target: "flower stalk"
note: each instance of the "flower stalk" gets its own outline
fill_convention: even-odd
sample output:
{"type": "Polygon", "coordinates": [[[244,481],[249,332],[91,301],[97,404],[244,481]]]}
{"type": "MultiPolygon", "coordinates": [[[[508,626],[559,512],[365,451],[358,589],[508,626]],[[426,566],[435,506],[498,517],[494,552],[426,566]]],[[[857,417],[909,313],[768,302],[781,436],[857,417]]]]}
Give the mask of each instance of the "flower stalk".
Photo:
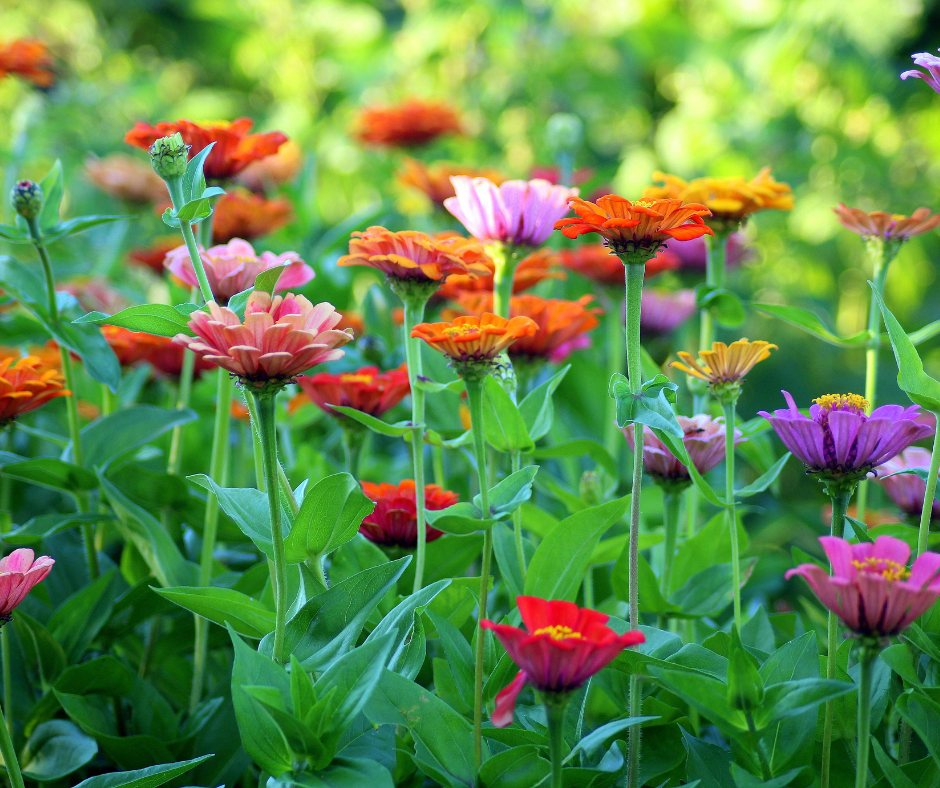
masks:
{"type": "Polygon", "coordinates": [[[735,463],[734,441],[735,431],[736,407],[735,397],[721,403],[725,422],[725,464],[726,474],[725,495],[727,503],[726,514],[728,523],[731,552],[734,620],[739,630],[742,626],[740,552],[734,495],[735,463]]]}
{"type": "MultiPolygon", "coordinates": [[[[522,584],[524,587],[527,569],[524,547],[522,528],[522,509],[519,507],[513,511],[512,516],[515,546],[522,584]]],[[[514,474],[521,469],[521,452],[517,450],[511,452],[511,470],[514,474]]]]}
{"type": "Polygon", "coordinates": [[[856,788],[868,788],[869,756],[871,748],[870,742],[872,666],[880,650],[877,641],[873,642],[869,639],[864,639],[860,645],[859,658],[859,674],[857,716],[857,741],[856,788]]]}
{"type": "Polygon", "coordinates": [[[551,765],[551,788],[562,788],[563,784],[562,773],[562,764],[565,753],[564,730],[564,724],[565,714],[570,696],[568,693],[549,693],[539,693],[540,699],[545,707],[548,731],[550,761],[551,765]]]}
{"type": "MultiPolygon", "coordinates": [[[[619,319],[619,294],[614,288],[605,288],[604,297],[602,302],[605,312],[605,319],[607,331],[606,344],[608,363],[608,380],[616,374],[623,374],[625,353],[624,334],[619,319]]],[[[604,444],[611,456],[616,459],[620,457],[621,447],[619,429],[616,420],[616,399],[609,397],[606,404],[604,432],[605,439],[604,444]]]]}
{"type": "Polygon", "coordinates": [[[0,717],[4,717],[0,726],[0,754],[3,758],[4,764],[6,767],[12,788],[25,788],[22,774],[15,749],[12,740],[9,727],[6,716],[10,711],[8,707],[5,711],[0,708],[0,717]]]}
{"type": "Polygon", "coordinates": [[[682,498],[684,491],[662,487],[663,497],[664,554],[663,567],[661,578],[660,589],[664,598],[668,597],[670,590],[672,572],[675,554],[679,523],[682,498]]]}
{"type": "Polygon", "coordinates": [[[929,528],[932,515],[933,502],[935,497],[937,485],[937,477],[940,472],[940,413],[934,412],[934,416],[937,421],[937,428],[934,433],[931,455],[930,467],[928,473],[924,501],[920,518],[918,536],[916,556],[920,556],[927,551],[928,545],[929,528]]]}

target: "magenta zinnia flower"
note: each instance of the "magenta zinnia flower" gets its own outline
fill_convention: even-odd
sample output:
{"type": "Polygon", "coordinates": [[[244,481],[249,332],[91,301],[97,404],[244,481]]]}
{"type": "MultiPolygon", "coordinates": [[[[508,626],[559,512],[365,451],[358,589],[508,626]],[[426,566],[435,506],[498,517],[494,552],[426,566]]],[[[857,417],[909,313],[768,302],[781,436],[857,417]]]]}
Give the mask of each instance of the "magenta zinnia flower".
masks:
{"type": "MultiPolygon", "coordinates": [[[[717,466],[725,458],[725,437],[726,429],[723,418],[715,419],[703,413],[690,418],[679,416],[678,421],[684,432],[683,442],[697,471],[702,475],[717,466]]],[[[643,457],[644,471],[652,476],[657,483],[677,483],[681,486],[691,483],[691,478],[687,467],[680,462],[650,429],[643,431],[643,457]]],[[[634,446],[634,425],[629,425],[622,430],[630,446],[634,446]]],[[[739,430],[735,428],[735,444],[745,440],[739,430]]]]}
{"type": "MultiPolygon", "coordinates": [[[[299,288],[314,278],[314,271],[294,252],[286,252],[280,255],[265,251],[259,256],[247,241],[236,238],[228,243],[211,247],[207,250],[199,247],[200,255],[212,293],[218,303],[226,305],[231,297],[252,287],[258,274],[272,268],[285,267],[276,286],[277,291],[299,288]]],[[[187,247],[183,245],[169,252],[164,261],[165,268],[190,287],[198,287],[198,280],[187,247]]]]}
{"type": "Polygon", "coordinates": [[[497,186],[490,180],[481,177],[453,176],[451,180],[457,195],[444,201],[444,206],[466,227],[470,234],[484,242],[498,241],[519,245],[537,247],[542,245],[552,233],[554,224],[568,212],[568,200],[579,192],[538,179],[530,181],[512,180],[497,186]]]}
{"type": "Polygon", "coordinates": [[[915,69],[906,71],[901,74],[902,81],[910,77],[919,78],[923,79],[935,92],[940,93],[940,58],[928,53],[918,53],[911,56],[916,65],[926,68],[928,73],[924,73],[915,69]]]}
{"type": "Polygon", "coordinates": [[[922,553],[908,570],[907,565],[912,550],[904,541],[888,536],[879,536],[874,543],[852,544],[841,538],[827,536],[819,538],[832,566],[832,575],[816,564],[803,564],[786,572],[786,579],[798,574],[805,579],[822,604],[834,613],[857,635],[879,639],[898,634],[932,606],[940,594],[940,555],[930,552],[922,553]]]}
{"type": "Polygon", "coordinates": [[[642,293],[641,314],[641,331],[646,334],[661,335],[670,333],[684,323],[697,311],[695,290],[689,289],[674,291],[664,288],[645,288],[642,293]]]}
{"type": "MultiPolygon", "coordinates": [[[[929,469],[932,452],[924,448],[910,447],[875,469],[875,481],[884,489],[895,504],[906,514],[912,516],[920,516],[926,492],[926,481],[915,474],[898,472],[916,468],[929,469]]],[[[940,502],[935,499],[932,506],[932,519],[940,519],[940,502]]]]}
{"type": "Polygon", "coordinates": [[[932,435],[934,429],[918,423],[919,409],[915,406],[883,405],[867,415],[868,402],[857,394],[827,395],[815,399],[808,417],[799,412],[791,395],[783,390],[789,408],[776,410],[773,415],[763,411],[758,414],[769,420],[786,447],[806,465],[809,473],[819,474],[828,480],[852,482],[859,480],[875,467],[887,461],[914,442],[932,435]]]}
{"type": "Polygon", "coordinates": [[[0,560],[0,626],[12,620],[12,612],[25,598],[30,591],[49,574],[55,561],[47,556],[42,556],[34,560],[34,551],[27,548],[19,548],[0,560]]]}
{"type": "Polygon", "coordinates": [[[192,350],[200,357],[237,375],[242,382],[260,388],[271,381],[287,382],[315,365],[340,358],[346,353],[340,348],[354,339],[351,330],[340,331],[334,328],[343,317],[328,303],[313,304],[302,295],[273,296],[264,291],[255,290],[249,297],[243,322],[234,311],[210,301],[207,305],[209,312],[199,311],[192,313],[188,326],[196,334],[195,338],[179,333],[173,340],[192,350]]]}

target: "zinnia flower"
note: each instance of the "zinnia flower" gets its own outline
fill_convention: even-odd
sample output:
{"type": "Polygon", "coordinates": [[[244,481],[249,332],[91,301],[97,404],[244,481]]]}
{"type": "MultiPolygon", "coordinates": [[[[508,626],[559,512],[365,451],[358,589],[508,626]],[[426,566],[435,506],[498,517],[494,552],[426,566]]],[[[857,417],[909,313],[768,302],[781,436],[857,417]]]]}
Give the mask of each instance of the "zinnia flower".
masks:
{"type": "MultiPolygon", "coordinates": [[[[715,468],[725,457],[726,426],[722,418],[715,419],[708,415],[700,414],[689,418],[678,415],[677,420],[684,433],[683,442],[695,468],[701,475],[715,468]]],[[[643,431],[643,460],[644,472],[649,473],[658,484],[686,486],[692,482],[688,468],[677,459],[660,439],[650,429],[643,431]]],[[[621,429],[632,450],[634,444],[634,426],[631,424],[621,429]]],[[[735,444],[745,441],[739,429],[735,428],[735,444]]]]}
{"type": "Polygon", "coordinates": [[[460,120],[456,112],[445,103],[411,98],[400,104],[382,107],[371,107],[363,110],[358,120],[356,135],[360,141],[370,145],[408,148],[424,145],[443,135],[462,132],[460,120]]]}
{"type": "Polygon", "coordinates": [[[0,626],[12,620],[12,612],[25,598],[29,592],[49,574],[55,562],[51,557],[43,556],[34,559],[34,550],[26,548],[18,548],[0,560],[0,626]]]}
{"type": "Polygon", "coordinates": [[[833,209],[842,225],[848,229],[864,237],[878,238],[886,242],[902,243],[915,236],[923,234],[936,228],[940,223],[940,214],[931,215],[931,211],[924,207],[916,209],[910,217],[879,211],[868,213],[856,208],[851,208],[839,202],[838,207],[833,209]]]}
{"type": "Polygon", "coordinates": [[[540,180],[525,181],[513,180],[504,182],[498,186],[487,178],[452,177],[456,196],[445,200],[444,205],[467,229],[475,237],[485,242],[503,242],[516,245],[540,247],[552,233],[554,223],[566,213],[569,200],[578,192],[540,180]]]}
{"type": "MultiPolygon", "coordinates": [[[[624,264],[616,254],[605,244],[585,244],[573,249],[562,249],[557,253],[562,266],[598,284],[623,288],[625,280],[624,264]]],[[[681,265],[680,259],[670,251],[662,248],[646,263],[645,276],[646,280],[664,271],[678,269],[681,265]]]]}
{"type": "Polygon", "coordinates": [[[277,152],[251,163],[235,177],[238,183],[257,193],[265,193],[276,187],[294,180],[303,166],[303,157],[301,147],[292,140],[287,140],[278,148],[277,152]]]}
{"type": "MultiPolygon", "coordinates": [[[[552,268],[557,256],[553,249],[542,249],[534,252],[523,259],[517,266],[513,280],[513,293],[517,294],[534,287],[544,279],[565,279],[565,273],[552,268]]],[[[475,277],[464,275],[454,275],[448,278],[436,294],[440,297],[449,300],[457,300],[462,294],[470,292],[493,292],[494,284],[494,267],[487,257],[486,262],[491,270],[488,275],[475,277]]]]}
{"type": "Polygon", "coordinates": [[[881,639],[899,634],[932,606],[940,594],[940,554],[929,552],[922,553],[908,570],[911,549],[904,541],[888,536],[880,536],[873,542],[851,543],[838,537],[824,536],[819,539],[831,563],[833,574],[829,575],[826,570],[816,564],[803,564],[788,571],[784,577],[802,576],[823,605],[838,616],[857,636],[881,639]]]}
{"type": "Polygon", "coordinates": [[[456,195],[451,178],[455,176],[476,177],[485,178],[498,185],[505,180],[498,171],[491,169],[475,168],[443,162],[427,165],[420,161],[406,157],[402,169],[397,175],[398,182],[424,193],[435,205],[443,206],[445,200],[456,195]]]}
{"type": "Polygon", "coordinates": [[[106,325],[101,328],[102,334],[117,357],[121,366],[130,366],[145,359],[156,349],[160,348],[165,342],[171,340],[143,332],[134,332],[122,327],[106,325]]]}
{"type": "MultiPolygon", "coordinates": [[[[706,273],[708,253],[704,236],[687,241],[677,241],[669,243],[669,251],[675,255],[679,262],[679,270],[706,273]]],[[[727,236],[725,247],[725,263],[728,270],[737,266],[750,257],[751,251],[746,247],[741,234],[732,233],[727,236]]]]}
{"type": "Polygon", "coordinates": [[[149,247],[132,249],[128,253],[130,260],[137,264],[145,266],[158,274],[164,274],[164,260],[169,253],[179,247],[179,235],[163,236],[154,240],[149,247]]]}
{"type": "Polygon", "coordinates": [[[674,291],[664,288],[644,288],[642,295],[641,314],[641,332],[650,335],[662,335],[670,333],[687,321],[697,311],[695,290],[685,289],[674,291]]]}
{"type": "MultiPolygon", "coordinates": [[[[173,339],[164,337],[155,337],[159,342],[152,348],[145,358],[146,362],[150,364],[158,375],[178,380],[181,376],[184,358],[184,347],[176,343],[173,339]]],[[[197,355],[195,359],[193,375],[194,379],[200,377],[203,372],[216,368],[215,364],[197,355]]]]}
{"type": "Polygon", "coordinates": [[[928,53],[919,53],[911,56],[916,65],[926,68],[928,73],[924,73],[915,69],[906,71],[901,74],[902,81],[910,77],[923,79],[935,92],[940,93],[940,58],[928,53]]]}
{"type": "Polygon", "coordinates": [[[573,196],[568,202],[578,217],[561,219],[553,225],[567,237],[572,239],[588,233],[597,233],[614,253],[630,262],[641,263],[651,258],[669,240],[687,240],[714,233],[704,222],[703,218],[712,215],[705,206],[694,203],[687,204],[675,199],[630,201],[615,195],[607,195],[592,203],[573,196]]]}
{"type": "Polygon", "coordinates": [[[769,357],[771,349],[777,349],[776,345],[763,341],[751,341],[743,338],[728,345],[722,342],[714,342],[711,350],[699,350],[699,363],[687,351],[680,351],[676,354],[686,363],[672,362],[671,366],[681,370],[694,377],[706,382],[717,396],[735,396],[739,391],[745,375],[759,362],[769,357]]]}
{"type": "Polygon", "coordinates": [[[52,68],[53,61],[47,45],[43,41],[32,39],[19,39],[6,44],[0,45],[0,79],[11,74],[17,75],[41,88],[50,88],[56,78],[52,68]]]}
{"type": "MultiPolygon", "coordinates": [[[[885,491],[898,508],[908,516],[916,517],[921,514],[926,492],[926,481],[914,473],[900,473],[909,469],[930,469],[931,452],[926,449],[912,446],[904,450],[891,459],[874,469],[875,480],[885,491]]],[[[931,519],[940,519],[940,501],[935,499],[932,504],[931,519]]]]}
{"type": "MultiPolygon", "coordinates": [[[[252,287],[258,274],[275,267],[285,267],[277,283],[276,290],[294,289],[302,286],[314,278],[314,271],[294,252],[286,252],[280,255],[264,251],[259,257],[249,242],[236,238],[227,244],[214,246],[206,250],[199,248],[202,262],[213,294],[218,303],[227,304],[231,297],[252,287]]],[[[183,244],[166,255],[164,266],[180,280],[191,287],[198,287],[198,280],[187,247],[183,244]]]]}
{"type": "Polygon", "coordinates": [[[204,176],[210,180],[227,180],[239,173],[251,163],[275,154],[283,143],[287,141],[287,137],[279,131],[262,134],[249,134],[254,122],[248,118],[240,118],[230,123],[222,122],[202,125],[186,120],[180,120],[174,123],[162,122],[155,125],[137,123],[125,137],[125,143],[146,150],[158,139],[177,133],[181,134],[184,142],[191,146],[189,153],[190,159],[212,143],[216,143],[206,160],[204,167],[204,176]]]}
{"type": "Polygon", "coordinates": [[[516,599],[525,629],[483,620],[479,626],[493,631],[520,670],[514,680],[497,695],[495,709],[491,719],[495,727],[507,727],[512,721],[516,699],[526,683],[531,683],[539,692],[564,694],[572,692],[614,660],[624,649],[645,642],[645,636],[639,631],[629,631],[620,636],[607,625],[608,616],[587,608],[580,608],[573,603],[560,600],[550,601],[536,597],[520,596],[516,599]]]}
{"type": "MultiPolygon", "coordinates": [[[[414,480],[406,479],[397,485],[385,483],[376,484],[365,481],[361,482],[364,494],[377,504],[374,511],[363,520],[360,526],[360,533],[372,542],[386,546],[413,549],[417,546],[417,526],[416,485],[414,480]]],[[[427,510],[440,510],[456,504],[459,500],[458,494],[444,489],[435,484],[427,484],[425,488],[425,506],[427,510]]],[[[426,539],[429,543],[443,535],[442,531],[426,526],[426,539]]]]}
{"type": "Polygon", "coordinates": [[[170,197],[165,181],[156,174],[152,167],[136,158],[125,154],[113,154],[102,158],[90,158],[85,165],[85,175],[101,191],[128,202],[140,204],[165,201],[170,197]]]}
{"type": "Polygon", "coordinates": [[[284,196],[270,199],[243,189],[235,188],[228,191],[216,202],[213,218],[213,241],[217,244],[225,244],[237,239],[251,240],[274,232],[288,224],[293,219],[293,206],[284,196]]]}
{"type": "Polygon", "coordinates": [[[297,381],[304,393],[322,410],[335,417],[346,418],[343,414],[333,410],[332,405],[349,407],[378,418],[399,403],[411,391],[406,364],[399,367],[383,373],[375,366],[365,366],[351,373],[319,373],[313,376],[300,376],[297,381]]]}
{"type": "Polygon", "coordinates": [[[262,389],[268,383],[283,384],[316,365],[341,358],[346,351],[339,349],[354,338],[351,333],[334,329],[342,317],[329,303],[312,304],[303,296],[291,294],[272,296],[265,291],[254,290],[247,300],[244,323],[234,311],[213,302],[206,304],[210,312],[198,311],[193,313],[188,325],[196,337],[179,334],[173,339],[206,360],[224,368],[239,378],[243,384],[262,389]]]}
{"type": "Polygon", "coordinates": [[[65,388],[65,381],[59,369],[45,366],[36,356],[26,356],[18,359],[12,356],[0,360],[0,427],[4,427],[17,417],[41,407],[52,399],[63,396],[70,396],[71,392],[65,388]]]}
{"type": "Polygon", "coordinates": [[[789,409],[778,409],[772,414],[762,411],[758,414],[768,419],[787,448],[806,465],[809,473],[819,474],[826,480],[854,482],[864,477],[869,471],[891,459],[914,442],[933,435],[934,429],[916,422],[920,410],[915,406],[884,405],[865,415],[869,404],[864,398],[853,394],[827,395],[814,399],[809,418],[799,412],[791,395],[783,391],[789,409]]]}

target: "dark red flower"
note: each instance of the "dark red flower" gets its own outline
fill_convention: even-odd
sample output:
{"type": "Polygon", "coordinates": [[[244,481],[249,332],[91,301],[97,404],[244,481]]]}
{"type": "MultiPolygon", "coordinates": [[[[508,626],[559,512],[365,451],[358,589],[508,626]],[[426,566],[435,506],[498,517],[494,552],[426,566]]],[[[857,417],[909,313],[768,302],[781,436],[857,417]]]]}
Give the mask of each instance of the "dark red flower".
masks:
{"type": "MultiPolygon", "coordinates": [[[[364,494],[376,503],[375,510],[363,520],[359,530],[367,539],[381,545],[413,549],[417,544],[417,525],[416,486],[414,480],[405,479],[397,485],[385,483],[378,484],[362,481],[364,494]]],[[[427,510],[440,510],[453,505],[459,501],[458,494],[444,489],[434,483],[425,486],[425,505],[427,510]]],[[[439,530],[426,526],[426,538],[429,543],[444,534],[439,530]]]]}
{"type": "Polygon", "coordinates": [[[335,405],[353,408],[378,418],[400,402],[411,391],[406,363],[401,366],[383,373],[376,366],[363,367],[352,373],[321,373],[311,376],[300,376],[296,381],[310,400],[323,410],[333,416],[346,418],[329,407],[335,405]]]}

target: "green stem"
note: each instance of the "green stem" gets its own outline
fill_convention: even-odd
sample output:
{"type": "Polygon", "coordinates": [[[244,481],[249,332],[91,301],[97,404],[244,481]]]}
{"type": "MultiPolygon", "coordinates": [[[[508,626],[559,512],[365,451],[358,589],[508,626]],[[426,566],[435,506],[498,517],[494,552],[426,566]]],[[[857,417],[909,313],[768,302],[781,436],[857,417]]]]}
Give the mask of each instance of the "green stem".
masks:
{"type": "Polygon", "coordinates": [[[116,411],[119,407],[119,401],[117,395],[113,393],[107,385],[103,384],[101,386],[102,402],[102,416],[106,416],[116,411]]]}
{"type": "MultiPolygon", "coordinates": [[[[608,380],[615,374],[623,374],[625,355],[624,337],[619,308],[619,293],[612,289],[604,291],[604,301],[606,328],[606,346],[608,366],[608,380]]],[[[623,441],[622,435],[616,421],[616,400],[609,397],[606,402],[604,432],[604,445],[615,460],[621,456],[623,441]]]]}
{"type": "Polygon", "coordinates": [[[677,538],[681,504],[683,492],[675,490],[668,490],[664,488],[663,493],[664,554],[663,569],[661,579],[661,592],[664,598],[668,598],[670,592],[671,578],[677,538]]]}
{"type": "MultiPolygon", "coordinates": [[[[522,524],[522,508],[517,506],[512,515],[515,545],[517,557],[517,561],[519,566],[522,584],[524,586],[527,568],[523,543],[522,524]]],[[[511,453],[511,469],[514,474],[521,469],[521,452],[517,450],[511,453]]]]}
{"type": "Polygon", "coordinates": [[[541,698],[546,711],[551,767],[551,788],[562,788],[563,784],[562,773],[562,765],[565,754],[564,727],[565,714],[568,701],[567,696],[549,696],[546,692],[541,698]]]}
{"type": "Polygon", "coordinates": [[[771,778],[772,774],[766,753],[760,741],[760,737],[756,727],[752,713],[749,710],[745,715],[749,731],[753,739],[754,745],[754,749],[757,753],[762,774],[762,779],[768,782],[771,778]]]}
{"type": "Polygon", "coordinates": [[[444,466],[443,451],[443,447],[436,445],[432,447],[432,463],[434,483],[442,488],[446,488],[446,480],[444,466]]]}
{"type": "MultiPolygon", "coordinates": [[[[233,384],[229,371],[219,368],[217,372],[217,396],[209,476],[221,487],[226,487],[228,479],[228,450],[232,393],[233,384]]],[[[211,491],[207,494],[198,584],[201,587],[210,587],[212,578],[213,556],[216,543],[219,514],[219,500],[211,491]]],[[[195,617],[194,668],[190,700],[190,711],[194,710],[201,700],[204,686],[208,645],[209,620],[196,614],[195,617]]]]}
{"type": "Polygon", "coordinates": [[[734,439],[736,418],[734,401],[722,403],[725,425],[725,463],[726,473],[725,496],[728,503],[726,510],[729,532],[731,551],[734,622],[740,632],[742,624],[740,559],[740,553],[734,497],[735,463],[734,439]]]}
{"type": "Polygon", "coordinates": [[[868,788],[868,770],[869,754],[871,749],[870,736],[872,665],[878,653],[878,647],[863,642],[860,649],[858,698],[857,711],[857,741],[856,788],[868,788]]]}
{"type": "MultiPolygon", "coordinates": [[[[473,444],[483,517],[487,519],[490,515],[486,451],[482,429],[483,421],[482,381],[467,379],[466,384],[470,412],[473,444]]],[[[474,747],[476,774],[482,763],[482,728],[484,648],[485,641],[482,635],[482,630],[478,629],[475,653],[474,692],[474,747]]],[[[481,573],[478,609],[478,620],[482,621],[487,615],[488,592],[492,546],[492,529],[485,529],[481,563],[481,573]]]]}
{"type": "MultiPolygon", "coordinates": [[[[214,297],[199,252],[192,226],[189,222],[180,220],[180,229],[194,268],[202,297],[205,302],[213,301],[214,297]]],[[[182,187],[182,176],[166,179],[166,181],[175,212],[179,210],[184,202],[182,187]]]]}
{"type": "MultiPolygon", "coordinates": [[[[8,721],[3,709],[0,709],[0,715],[3,721],[0,725],[0,752],[7,770],[12,788],[24,788],[24,783],[18,760],[11,736],[11,731],[12,718],[8,721]]],[[[9,703],[6,707],[6,714],[10,713],[9,703]]],[[[4,670],[6,669],[6,660],[4,670]]]]}
{"type": "Polygon", "coordinates": [[[931,461],[926,482],[925,496],[920,519],[918,537],[916,557],[926,552],[928,545],[929,528],[932,512],[933,503],[936,492],[938,473],[940,473],[940,412],[934,412],[938,427],[935,432],[931,456],[931,461]]]}
{"type": "Polygon", "coordinates": [[[26,219],[26,221],[32,242],[41,261],[47,294],[47,308],[52,324],[58,323],[59,317],[56,294],[54,273],[50,257],[42,239],[40,227],[36,218],[26,219]]]}
{"type": "MultiPolygon", "coordinates": [[[[190,349],[184,349],[183,359],[176,402],[176,408],[182,410],[189,406],[195,367],[195,354],[190,349]]],[[[167,473],[173,475],[179,474],[182,461],[183,435],[183,425],[178,425],[172,429],[167,465],[167,473]]]]}
{"type": "Polygon", "coordinates": [[[13,697],[11,661],[11,652],[9,638],[9,632],[5,626],[0,629],[0,649],[2,649],[2,656],[3,664],[2,668],[3,684],[3,708],[6,709],[10,716],[6,720],[8,731],[11,736],[13,735],[13,697]]]}
{"type": "Polygon", "coordinates": [[[520,248],[504,243],[494,243],[487,246],[487,250],[490,254],[495,264],[494,281],[494,293],[493,312],[501,317],[508,318],[510,313],[510,305],[513,292],[514,275],[520,259],[520,248]]]}
{"type": "Polygon", "coordinates": [[[344,416],[340,422],[342,434],[346,472],[358,480],[362,450],[367,434],[358,422],[353,426],[349,424],[350,420],[344,416]]]}

